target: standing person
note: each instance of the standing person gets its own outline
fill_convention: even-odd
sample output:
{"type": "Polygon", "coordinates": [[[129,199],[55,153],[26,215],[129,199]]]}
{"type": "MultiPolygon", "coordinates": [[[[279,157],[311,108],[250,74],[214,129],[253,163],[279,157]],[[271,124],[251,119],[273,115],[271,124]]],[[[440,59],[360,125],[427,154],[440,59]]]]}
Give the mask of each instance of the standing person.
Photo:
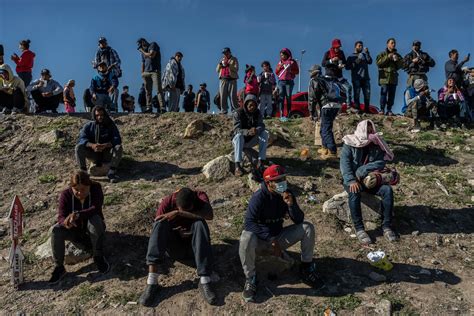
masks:
{"type": "Polygon", "coordinates": [[[166,111],[161,82],[161,57],[160,48],[156,42],[149,43],[146,39],[140,38],[137,42],[138,50],[141,54],[142,59],[141,68],[142,77],[144,82],[146,94],[146,112],[150,113],[153,111],[152,102],[152,97],[153,87],[155,87],[159,104],[158,112],[162,111],[166,111]]]}
{"type": "Polygon", "coordinates": [[[237,83],[239,67],[238,59],[234,56],[233,56],[229,47],[225,47],[222,51],[223,56],[216,68],[216,70],[219,75],[220,85],[219,84],[220,106],[221,114],[228,114],[228,100],[230,97],[231,103],[231,111],[234,111],[238,109],[237,88],[237,83]]]}
{"type": "Polygon", "coordinates": [[[344,100],[344,95],[340,92],[345,90],[336,75],[338,68],[336,64],[326,66],[326,73],[324,77],[318,77],[317,73],[318,69],[317,64],[313,69],[314,74],[309,86],[309,103],[311,114],[315,121],[317,116],[316,110],[321,108],[320,119],[320,133],[322,141],[322,148],[317,152],[321,154],[321,159],[325,160],[337,158],[337,147],[334,139],[333,128],[333,123],[341,107],[344,100]]]}
{"type": "Polygon", "coordinates": [[[308,86],[308,108],[312,121],[317,122],[319,118],[321,110],[319,106],[317,91],[320,83],[321,77],[322,79],[321,72],[322,68],[318,65],[312,65],[309,70],[310,76],[310,80],[308,86]]]}
{"type": "Polygon", "coordinates": [[[276,74],[278,78],[279,101],[280,103],[280,121],[287,121],[291,113],[291,100],[292,92],[294,85],[294,79],[299,73],[299,67],[297,61],[293,59],[291,51],[287,48],[283,48],[280,52],[280,60],[276,67],[276,74]],[[287,103],[287,107],[286,116],[284,114],[284,105],[285,99],[287,103]]]}
{"type": "Polygon", "coordinates": [[[364,100],[364,112],[368,114],[370,113],[370,78],[369,74],[368,65],[372,64],[372,58],[367,47],[363,48],[363,42],[358,40],[355,44],[355,50],[353,54],[347,58],[346,69],[351,70],[351,75],[352,83],[354,91],[354,105],[357,112],[361,111],[360,102],[360,97],[361,89],[363,94],[364,100]]]}
{"type": "Polygon", "coordinates": [[[259,95],[259,86],[257,78],[255,71],[255,67],[252,65],[246,65],[244,82],[245,84],[245,90],[244,95],[252,94],[258,97],[259,95]]]}
{"type": "Polygon", "coordinates": [[[372,240],[369,235],[365,232],[361,209],[361,192],[366,192],[373,195],[377,195],[381,197],[382,224],[383,234],[388,241],[393,242],[398,240],[398,235],[392,230],[392,219],[394,199],[391,185],[398,183],[398,174],[394,171],[384,172],[386,161],[392,161],[394,157],[393,153],[383,139],[376,132],[375,126],[373,122],[369,120],[364,120],[359,123],[354,134],[347,135],[343,137],[343,147],[340,159],[340,169],[343,179],[344,188],[349,195],[348,199],[351,216],[358,240],[363,244],[371,244],[372,240]]]}
{"type": "Polygon", "coordinates": [[[86,158],[93,160],[94,164],[101,167],[103,163],[110,162],[110,169],[106,175],[112,184],[118,181],[117,170],[123,153],[121,135],[115,123],[109,116],[105,108],[101,106],[95,106],[92,111],[92,120],[84,125],[81,130],[79,135],[79,139],[75,149],[76,161],[82,171],[87,172],[86,158]]]}
{"type": "Polygon", "coordinates": [[[192,85],[188,85],[188,89],[183,93],[183,108],[185,112],[194,112],[195,102],[195,94],[193,91],[193,87],[192,85]]]}
{"type": "Polygon", "coordinates": [[[168,108],[170,112],[179,112],[179,101],[181,93],[185,90],[185,72],[183,67],[181,63],[183,56],[182,52],[176,52],[173,58],[171,58],[166,66],[162,81],[162,86],[164,91],[169,91],[169,101],[168,108]]]}
{"type": "Polygon", "coordinates": [[[123,111],[126,112],[130,113],[131,112],[133,113],[135,109],[135,98],[131,95],[129,93],[129,87],[127,86],[123,86],[123,90],[121,96],[121,102],[123,111]]]}
{"type": "Polygon", "coordinates": [[[106,227],[102,210],[104,199],[102,188],[100,183],[92,181],[87,173],[83,171],[78,171],[71,174],[69,185],[60,195],[58,209],[57,222],[53,227],[51,234],[51,245],[55,267],[49,280],[49,284],[55,284],[61,280],[65,275],[66,271],[64,267],[65,241],[68,240],[80,248],[85,249],[92,253],[98,271],[104,274],[109,272],[110,266],[104,255],[104,244],[106,227]]]}
{"type": "Polygon", "coordinates": [[[63,88],[57,81],[53,80],[50,71],[47,69],[43,69],[41,72],[41,78],[31,82],[27,89],[30,91],[32,97],[37,105],[35,113],[41,113],[49,110],[53,113],[58,113],[57,110],[60,102],[63,98],[63,88]]]}
{"type": "Polygon", "coordinates": [[[393,116],[392,107],[394,103],[397,85],[398,85],[398,70],[403,68],[404,63],[401,56],[396,49],[396,42],[394,38],[389,38],[387,41],[387,48],[377,56],[376,63],[379,69],[379,78],[378,82],[381,87],[380,107],[383,114],[390,116],[393,116]],[[386,108],[388,112],[384,112],[386,108]]]}
{"type": "Polygon", "coordinates": [[[313,255],[315,244],[315,230],[313,224],[305,220],[303,211],[299,207],[295,195],[287,187],[286,174],[284,168],[276,164],[267,168],[263,174],[263,180],[260,189],[255,192],[251,198],[245,215],[244,228],[241,235],[239,245],[239,254],[244,274],[246,279],[242,295],[245,302],[254,302],[257,294],[257,273],[255,265],[257,253],[270,250],[275,257],[281,257],[283,251],[300,241],[301,253],[300,279],[314,288],[320,288],[323,284],[316,272],[316,267],[313,261],[313,255]],[[283,227],[284,218],[290,218],[293,224],[283,227]]]}
{"type": "Polygon", "coordinates": [[[211,282],[213,256],[209,229],[206,221],[213,219],[213,210],[206,193],[202,191],[194,191],[188,188],[182,188],[176,192],[164,198],[157,209],[147,251],[146,260],[148,271],[147,285],[139,300],[140,305],[149,307],[153,305],[159,290],[158,280],[159,272],[165,270],[165,260],[167,252],[173,258],[178,260],[190,257],[194,257],[199,279],[199,291],[209,305],[216,305],[216,295],[211,282]]]}
{"type": "Polygon", "coordinates": [[[0,66],[4,64],[4,49],[3,45],[0,44],[0,66]]]}
{"type": "Polygon", "coordinates": [[[35,53],[29,50],[30,45],[31,41],[28,39],[26,40],[22,40],[19,44],[19,48],[22,52],[20,58],[16,53],[11,56],[12,61],[14,61],[16,65],[16,70],[17,74],[24,82],[26,87],[30,84],[32,80],[32,70],[34,63],[35,53]]]}
{"type": "Polygon", "coordinates": [[[27,106],[28,102],[27,95],[24,83],[22,79],[14,75],[9,65],[5,64],[0,64],[0,113],[5,114],[11,113],[13,114],[25,112],[27,111],[27,106]]]}
{"type": "Polygon", "coordinates": [[[413,132],[418,132],[421,130],[420,119],[424,117],[428,117],[432,126],[437,128],[435,120],[437,115],[437,104],[435,100],[431,97],[430,93],[430,89],[427,84],[423,79],[416,79],[412,87],[408,87],[404,95],[404,105],[401,111],[408,117],[413,118],[413,132]]]}
{"type": "Polygon", "coordinates": [[[458,51],[454,49],[449,52],[449,59],[445,64],[445,72],[446,80],[450,78],[453,78],[455,82],[457,87],[462,87],[463,85],[463,73],[462,69],[463,65],[469,61],[470,59],[470,54],[469,54],[464,58],[462,62],[458,63],[459,55],[458,51]]]}
{"type": "Polygon", "coordinates": [[[331,48],[324,54],[322,62],[322,66],[326,68],[331,67],[334,74],[346,91],[346,99],[345,101],[348,106],[350,106],[352,102],[352,87],[348,81],[343,76],[343,70],[346,66],[347,61],[344,53],[342,49],[342,44],[340,39],[333,39],[331,44],[331,48]]]}
{"type": "Polygon", "coordinates": [[[435,61],[431,58],[429,54],[421,50],[421,41],[415,40],[412,44],[412,51],[404,57],[404,70],[408,73],[407,86],[411,87],[416,79],[422,79],[426,82],[428,82],[428,78],[426,74],[429,70],[431,66],[431,68],[435,66],[435,61]]]}
{"type": "Polygon", "coordinates": [[[210,110],[211,103],[211,99],[209,91],[206,89],[207,85],[206,83],[201,83],[200,86],[200,90],[197,92],[195,104],[197,108],[197,112],[200,113],[208,113],[206,112],[210,110]]]}
{"type": "MultiPolygon", "coordinates": [[[[101,62],[105,62],[108,70],[114,74],[117,79],[117,88],[118,86],[118,80],[122,75],[121,65],[121,61],[119,56],[116,50],[109,46],[105,37],[100,37],[98,41],[98,47],[93,64],[95,70],[101,62]]],[[[111,99],[113,105],[113,109],[118,113],[118,89],[114,89],[109,95],[111,99]]]]}
{"type": "Polygon", "coordinates": [[[142,84],[139,91],[138,99],[138,103],[140,107],[142,113],[145,113],[147,110],[146,95],[145,86],[142,82],[142,84]]]}
{"type": "Polygon", "coordinates": [[[97,68],[98,73],[92,78],[91,83],[89,89],[92,97],[92,101],[96,107],[98,105],[105,107],[109,112],[117,112],[118,110],[113,103],[110,95],[114,94],[118,87],[118,80],[114,72],[109,70],[105,62],[100,62],[97,68]]]}
{"type": "Polygon", "coordinates": [[[251,148],[258,144],[259,148],[258,158],[258,162],[252,162],[252,164],[256,170],[263,170],[263,167],[266,163],[266,152],[269,134],[266,130],[262,115],[258,109],[257,100],[257,96],[249,94],[245,98],[243,106],[233,113],[233,123],[234,127],[232,144],[234,149],[235,176],[242,176],[244,172],[241,164],[243,153],[245,148],[251,148]]]}
{"type": "Polygon", "coordinates": [[[75,113],[76,99],[74,91],[75,84],[75,80],[69,80],[66,84],[64,88],[63,95],[63,99],[66,113],[75,113]]]}
{"type": "Polygon", "coordinates": [[[260,100],[259,107],[260,113],[265,117],[263,118],[268,118],[272,117],[273,111],[273,103],[272,96],[276,86],[276,78],[271,67],[270,62],[266,61],[261,63],[262,71],[257,78],[259,85],[260,91],[259,102],[260,100]]]}

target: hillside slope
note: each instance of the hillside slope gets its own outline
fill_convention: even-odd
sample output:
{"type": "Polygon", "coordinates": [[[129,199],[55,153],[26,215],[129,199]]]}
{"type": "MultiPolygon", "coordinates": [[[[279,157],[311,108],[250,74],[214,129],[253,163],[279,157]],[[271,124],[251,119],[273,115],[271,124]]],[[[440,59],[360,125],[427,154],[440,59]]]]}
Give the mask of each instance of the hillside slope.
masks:
{"type": "MultiPolygon", "coordinates": [[[[121,182],[114,184],[102,182],[106,196],[104,212],[108,230],[106,248],[112,267],[108,274],[100,277],[90,273],[92,260],[66,267],[70,274],[59,284],[50,288],[46,282],[53,268],[52,260],[39,260],[34,254],[37,247],[47,239],[49,228],[55,221],[58,194],[66,185],[70,171],[74,169],[74,147],[79,130],[86,120],[85,116],[10,116],[0,118],[0,216],[6,216],[13,196],[19,195],[26,210],[26,231],[21,244],[27,256],[25,271],[26,282],[18,292],[9,285],[9,268],[6,260],[0,260],[0,313],[105,313],[216,314],[247,314],[272,312],[276,314],[317,314],[329,306],[340,315],[373,313],[379,300],[388,299],[394,311],[409,314],[474,314],[474,221],[473,206],[474,132],[470,130],[427,131],[415,134],[410,133],[406,119],[371,116],[394,150],[396,158],[392,164],[401,173],[401,183],[395,187],[396,227],[401,235],[400,243],[388,244],[376,229],[370,233],[378,239],[374,248],[385,250],[396,267],[386,275],[387,282],[375,282],[367,275],[374,270],[367,262],[366,255],[369,249],[362,247],[344,230],[346,226],[335,217],[322,212],[322,203],[342,190],[338,162],[323,162],[315,155],[314,128],[308,118],[284,123],[274,120],[266,121],[267,127],[279,135],[279,139],[268,151],[269,160],[287,167],[290,186],[298,195],[298,200],[308,219],[314,223],[317,231],[316,262],[327,285],[325,289],[315,292],[299,282],[294,273],[286,272],[271,280],[262,275],[259,289],[258,304],[243,304],[241,295],[244,279],[238,256],[238,241],[242,227],[246,205],[252,193],[247,184],[247,177],[237,178],[231,175],[222,181],[207,180],[201,172],[202,166],[213,158],[232,152],[230,135],[232,126],[230,118],[200,114],[168,113],[158,118],[151,115],[141,114],[115,117],[124,141],[125,156],[120,167],[121,182]],[[160,199],[182,185],[207,191],[214,207],[215,218],[210,225],[216,260],[215,269],[221,280],[217,283],[219,306],[212,307],[205,304],[197,289],[194,268],[176,262],[168,276],[161,276],[160,304],[153,310],[135,304],[145,285],[146,277],[145,254],[155,208],[160,199]],[[202,117],[210,128],[198,139],[184,139],[183,134],[188,122],[202,117]],[[50,130],[60,130],[65,137],[53,145],[42,145],[37,139],[50,130]],[[310,159],[302,161],[299,154],[304,147],[310,148],[310,159]],[[437,182],[446,188],[448,195],[442,191],[437,182]],[[309,200],[309,195],[316,197],[316,202],[309,200]]],[[[353,115],[339,117],[340,134],[351,132],[361,118],[353,115]]],[[[0,237],[0,254],[6,259],[10,245],[9,236],[0,237]]],[[[296,258],[298,247],[294,247],[292,255],[296,258]]]]}

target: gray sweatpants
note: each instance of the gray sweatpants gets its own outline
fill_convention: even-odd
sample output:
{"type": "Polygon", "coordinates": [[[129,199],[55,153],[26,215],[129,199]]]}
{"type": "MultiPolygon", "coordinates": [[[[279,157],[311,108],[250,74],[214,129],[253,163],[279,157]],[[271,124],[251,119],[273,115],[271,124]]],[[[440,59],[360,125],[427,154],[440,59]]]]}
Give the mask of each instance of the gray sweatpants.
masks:
{"type": "Polygon", "coordinates": [[[220,79],[220,83],[219,90],[220,97],[221,113],[225,113],[225,115],[228,111],[228,98],[230,97],[231,101],[231,105],[232,111],[238,109],[237,88],[237,80],[235,79],[220,79]]]}
{"type": "MultiPolygon", "coordinates": [[[[315,242],[315,230],[313,224],[306,222],[299,224],[294,224],[283,228],[281,232],[276,238],[282,250],[284,250],[301,241],[301,262],[311,262],[313,258],[313,254],[315,242]]],[[[256,273],[255,265],[256,255],[265,251],[271,248],[271,242],[259,239],[256,234],[245,230],[241,233],[239,248],[239,254],[245,277],[248,278],[252,278],[256,273]]]]}

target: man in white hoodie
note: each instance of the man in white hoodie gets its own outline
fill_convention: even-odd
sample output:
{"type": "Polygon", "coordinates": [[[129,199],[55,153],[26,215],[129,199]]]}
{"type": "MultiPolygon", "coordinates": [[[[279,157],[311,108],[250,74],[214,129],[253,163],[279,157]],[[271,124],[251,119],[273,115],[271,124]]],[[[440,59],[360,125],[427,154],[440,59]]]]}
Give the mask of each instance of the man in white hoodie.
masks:
{"type": "Polygon", "coordinates": [[[0,109],[1,113],[6,114],[12,113],[13,114],[22,112],[26,111],[28,102],[26,94],[25,87],[23,80],[18,77],[13,75],[11,68],[6,64],[0,64],[0,109]]]}

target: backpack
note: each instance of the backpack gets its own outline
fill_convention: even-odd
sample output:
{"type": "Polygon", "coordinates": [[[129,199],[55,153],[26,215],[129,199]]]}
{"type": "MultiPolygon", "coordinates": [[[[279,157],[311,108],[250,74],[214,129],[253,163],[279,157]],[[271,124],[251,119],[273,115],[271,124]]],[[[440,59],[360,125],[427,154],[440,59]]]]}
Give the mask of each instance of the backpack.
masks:
{"type": "Polygon", "coordinates": [[[220,95],[218,92],[215,96],[213,101],[216,106],[217,106],[220,111],[221,109],[220,99],[220,95]]]}
{"type": "Polygon", "coordinates": [[[323,82],[323,87],[325,88],[326,92],[326,97],[329,103],[330,102],[340,103],[345,100],[345,96],[344,96],[346,93],[345,89],[342,85],[337,79],[333,79],[321,78],[320,82],[323,82]]]}

